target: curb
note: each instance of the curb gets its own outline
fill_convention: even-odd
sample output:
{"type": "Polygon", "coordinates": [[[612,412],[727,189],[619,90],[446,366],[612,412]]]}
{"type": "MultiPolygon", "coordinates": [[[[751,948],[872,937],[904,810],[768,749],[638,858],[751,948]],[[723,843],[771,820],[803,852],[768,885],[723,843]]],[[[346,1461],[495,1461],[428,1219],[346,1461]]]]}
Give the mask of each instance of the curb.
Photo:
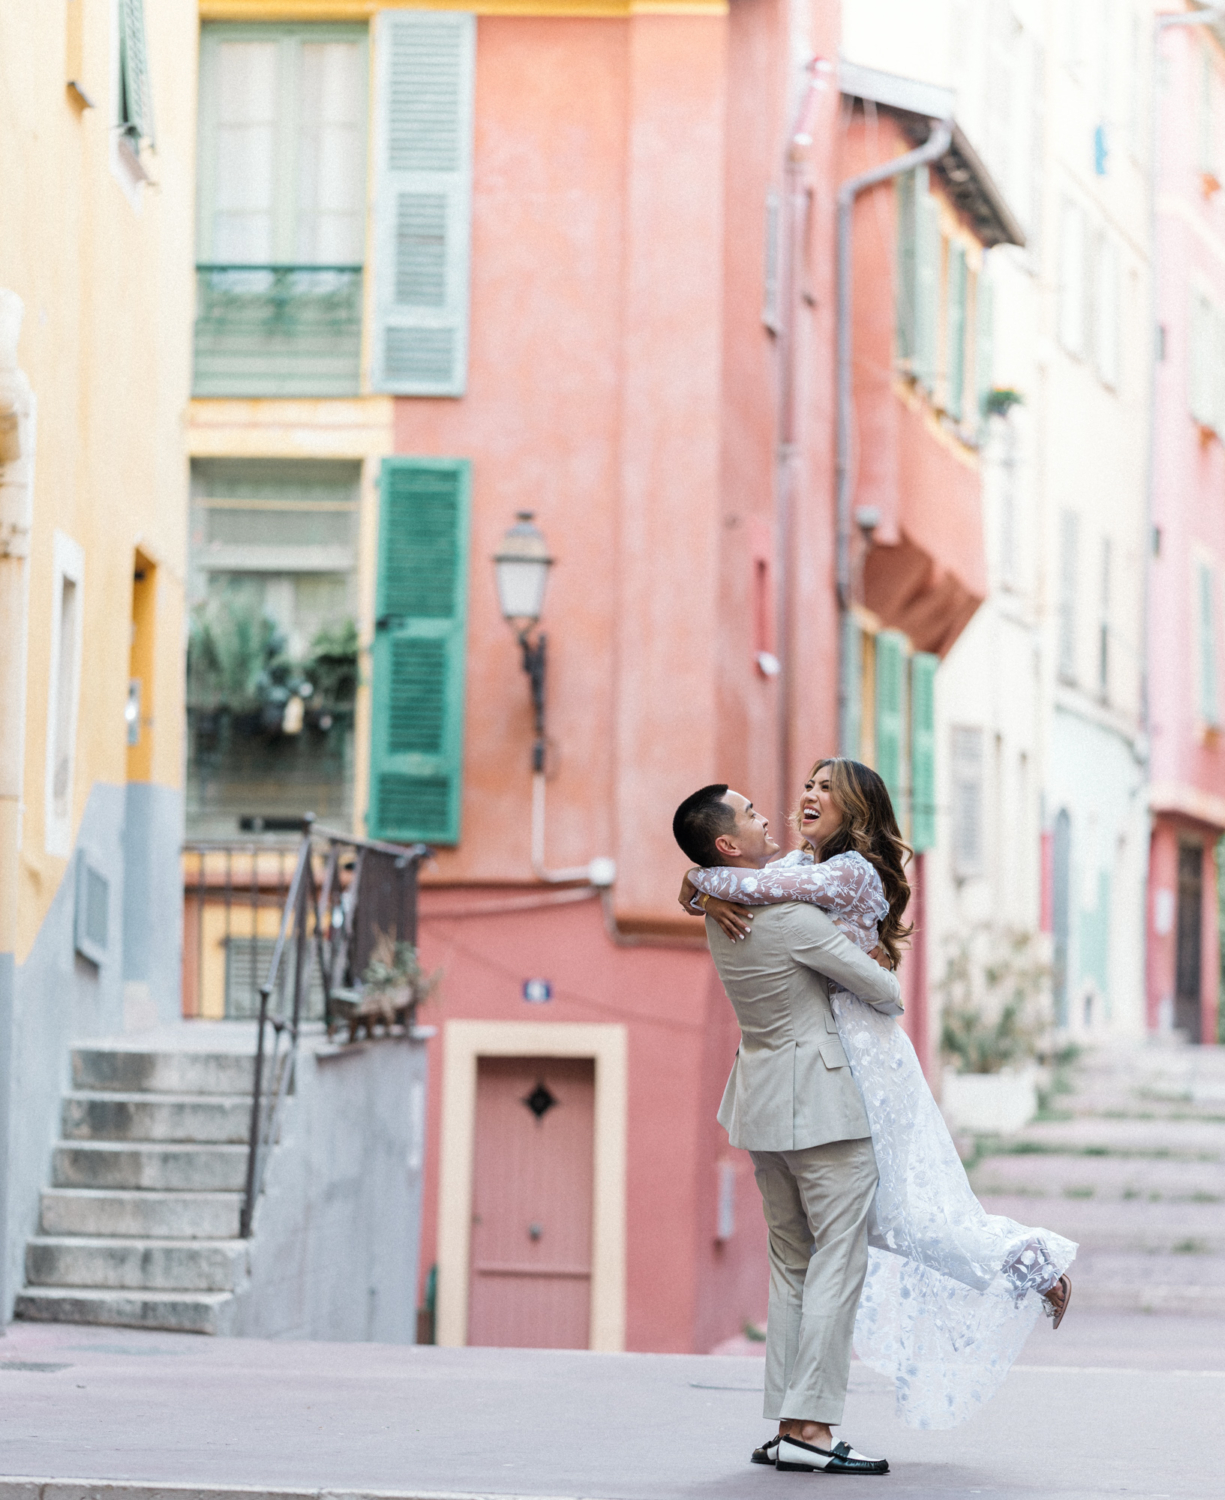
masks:
{"type": "Polygon", "coordinates": [[[55,1479],[34,1477],[0,1477],[0,1500],[577,1500],[577,1497],[545,1496],[523,1496],[502,1492],[429,1491],[414,1489],[359,1489],[216,1485],[144,1481],[55,1479]]]}

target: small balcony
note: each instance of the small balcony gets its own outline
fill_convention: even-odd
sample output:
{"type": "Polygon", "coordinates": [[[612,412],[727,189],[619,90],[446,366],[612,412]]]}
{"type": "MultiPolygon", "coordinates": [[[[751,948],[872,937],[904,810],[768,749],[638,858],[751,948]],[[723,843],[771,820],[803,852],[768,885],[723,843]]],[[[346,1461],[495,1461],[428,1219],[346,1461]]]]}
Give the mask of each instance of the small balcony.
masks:
{"type": "Polygon", "coordinates": [[[359,265],[240,265],[198,264],[193,393],[202,397],[245,397],[348,396],[360,393],[363,267],[359,265]]]}

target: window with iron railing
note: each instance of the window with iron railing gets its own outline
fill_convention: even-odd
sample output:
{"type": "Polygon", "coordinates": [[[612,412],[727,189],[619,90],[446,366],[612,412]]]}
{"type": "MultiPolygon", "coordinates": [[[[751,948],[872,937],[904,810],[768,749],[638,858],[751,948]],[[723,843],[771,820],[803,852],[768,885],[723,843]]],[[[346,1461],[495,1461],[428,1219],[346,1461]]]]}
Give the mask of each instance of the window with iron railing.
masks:
{"type": "Polygon", "coordinates": [[[352,395],[360,390],[365,229],[367,74],[365,27],[333,25],[246,25],[206,25],[201,36],[197,283],[194,392],[203,396],[352,395]]]}

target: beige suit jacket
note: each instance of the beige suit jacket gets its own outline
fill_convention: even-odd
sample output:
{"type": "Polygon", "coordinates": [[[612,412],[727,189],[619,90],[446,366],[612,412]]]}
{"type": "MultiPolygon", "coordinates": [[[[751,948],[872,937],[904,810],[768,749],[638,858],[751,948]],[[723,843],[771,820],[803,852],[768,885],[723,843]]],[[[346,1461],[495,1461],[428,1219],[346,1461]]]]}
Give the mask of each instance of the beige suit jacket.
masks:
{"type": "Polygon", "coordinates": [[[825,913],[808,903],[786,903],[757,909],[749,939],[732,943],[712,919],[705,920],[710,948],[726,992],[736,1012],[743,1037],[717,1114],[733,1146],[762,1151],[796,1150],[840,1140],[867,1137],[870,1133],[860,1094],[852,1077],[829,1003],[828,984],[831,979],[888,1015],[902,1014],[898,978],[874,962],[841,933],[825,913]]]}

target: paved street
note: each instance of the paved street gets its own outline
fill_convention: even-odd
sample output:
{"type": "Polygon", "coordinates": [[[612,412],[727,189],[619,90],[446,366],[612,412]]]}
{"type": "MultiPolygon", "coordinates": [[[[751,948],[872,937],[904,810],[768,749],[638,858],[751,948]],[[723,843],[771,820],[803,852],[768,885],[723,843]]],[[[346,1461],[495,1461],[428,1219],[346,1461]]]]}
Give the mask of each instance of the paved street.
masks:
{"type": "MultiPolygon", "coordinates": [[[[252,1486],[256,1494],[381,1491],[397,1495],[577,1496],[621,1500],[735,1500],[828,1481],[749,1466],[748,1452],[768,1429],[760,1417],[761,1363],[747,1358],[255,1342],[59,1325],[14,1325],[0,1347],[0,1475],[119,1483],[111,1495],[145,1497],[252,1486]]],[[[1225,1466],[1225,1321],[1073,1311],[1058,1335],[1042,1324],[1000,1395],[975,1421],[952,1433],[918,1434],[896,1423],[886,1382],[855,1366],[845,1432],[857,1445],[891,1458],[890,1478],[847,1482],[905,1497],[994,1496],[1205,1496],[1218,1493],[1225,1466]]],[[[47,1492],[44,1500],[106,1495],[96,1484],[72,1483],[47,1492]]],[[[0,1500],[36,1500],[35,1490],[0,1482],[0,1500]]]]}

